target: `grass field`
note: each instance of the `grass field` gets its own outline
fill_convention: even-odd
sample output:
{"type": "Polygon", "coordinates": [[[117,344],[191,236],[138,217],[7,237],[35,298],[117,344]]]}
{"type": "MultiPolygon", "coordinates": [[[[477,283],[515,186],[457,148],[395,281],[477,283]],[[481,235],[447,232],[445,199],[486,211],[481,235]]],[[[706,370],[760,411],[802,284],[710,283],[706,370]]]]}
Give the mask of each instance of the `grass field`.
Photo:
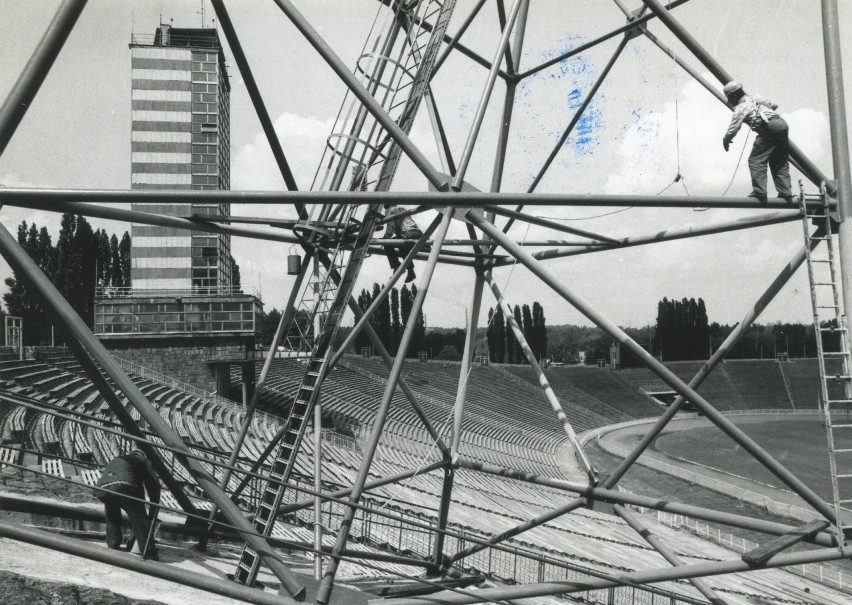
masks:
{"type": "MultiPolygon", "coordinates": [[[[827,439],[822,421],[814,417],[806,419],[797,418],[765,419],[731,418],[741,429],[817,493],[831,502],[832,496],[827,439]]],[[[781,486],[780,481],[751,456],[714,426],[690,428],[665,434],[656,441],[656,449],[670,455],[775,486],[781,486]]],[[[837,440],[836,448],[852,448],[852,434],[848,438],[837,440]]],[[[852,472],[852,456],[843,461],[848,463],[845,472],[852,472]]],[[[852,484],[846,487],[846,493],[852,493],[852,484]]]]}

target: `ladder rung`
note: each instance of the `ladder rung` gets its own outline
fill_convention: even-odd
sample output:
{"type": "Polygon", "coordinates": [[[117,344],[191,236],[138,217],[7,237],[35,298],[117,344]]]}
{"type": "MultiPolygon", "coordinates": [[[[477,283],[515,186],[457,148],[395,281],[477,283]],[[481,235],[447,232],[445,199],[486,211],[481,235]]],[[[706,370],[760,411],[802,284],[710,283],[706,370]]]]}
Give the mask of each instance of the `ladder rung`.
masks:
{"type": "Polygon", "coordinates": [[[820,327],[820,331],[837,332],[845,332],[847,328],[843,327],[820,327]]]}
{"type": "Polygon", "coordinates": [[[847,479],[852,478],[852,473],[848,473],[844,474],[840,474],[836,475],[836,478],[841,479],[847,479]]]}
{"type": "Polygon", "coordinates": [[[834,286],[835,284],[835,282],[814,282],[813,286],[834,286]]]}
{"type": "Polygon", "coordinates": [[[811,263],[830,263],[833,262],[829,259],[813,259],[812,258],[811,263]]]}
{"type": "Polygon", "coordinates": [[[845,356],[848,354],[845,352],[823,352],[823,356],[845,356]]]}
{"type": "Polygon", "coordinates": [[[826,309],[837,309],[838,307],[838,305],[818,305],[817,308],[826,309]]]}
{"type": "MultiPolygon", "coordinates": [[[[841,499],[843,500],[838,500],[838,503],[844,504],[852,502],[852,500],[848,499],[841,499]]],[[[848,527],[852,527],[850,526],[845,526],[848,527]]]]}
{"type": "Polygon", "coordinates": [[[836,449],[835,448],[834,453],[847,453],[852,452],[852,448],[843,448],[841,449],[836,449]]]}

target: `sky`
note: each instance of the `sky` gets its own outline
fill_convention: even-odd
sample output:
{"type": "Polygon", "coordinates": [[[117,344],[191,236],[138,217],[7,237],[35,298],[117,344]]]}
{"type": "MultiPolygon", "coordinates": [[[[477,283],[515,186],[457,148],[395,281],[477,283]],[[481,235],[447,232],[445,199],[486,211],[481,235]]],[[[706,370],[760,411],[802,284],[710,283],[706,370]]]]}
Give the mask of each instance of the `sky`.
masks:
{"type": "MultiPolygon", "coordinates": [[[[632,194],[743,196],[751,189],[746,160],[753,138],[743,129],[725,154],[721,142],[731,113],[648,40],[641,36],[630,41],[536,192],[632,194]]],[[[179,27],[200,27],[214,25],[210,1],[143,1],[91,0],[0,161],[0,183],[7,187],[130,188],[130,34],[152,34],[161,21],[179,27]]],[[[736,323],[803,243],[801,223],[794,223],[547,261],[549,269],[573,291],[614,322],[625,327],[653,324],[660,298],[704,298],[711,322],[736,323]]],[[[773,99],[790,126],[791,139],[829,176],[832,168],[819,4],[813,0],[693,0],[673,11],[677,18],[747,89],[773,99]]],[[[272,1],[230,0],[226,3],[300,189],[309,189],[346,89],[272,1]]],[[[618,37],[524,80],[518,87],[502,190],[525,191],[618,44],[618,37]]],[[[535,0],[531,5],[521,60],[522,71],[621,25],[625,20],[614,2],[578,0],[535,0]]],[[[572,226],[617,238],[734,220],[760,211],[671,209],[537,208],[531,213],[561,220],[572,226]]],[[[231,169],[233,190],[286,190],[229,50],[225,49],[231,76],[231,169]]],[[[355,67],[381,6],[376,0],[298,0],[293,2],[347,66],[355,67]]],[[[461,155],[487,76],[486,69],[455,53],[433,80],[433,90],[456,160],[461,155]]],[[[0,98],[5,99],[60,2],[54,0],[0,1],[0,98]]],[[[233,237],[231,249],[242,270],[243,283],[260,289],[267,308],[284,306],[292,281],[286,274],[287,244],[233,237]]],[[[468,318],[474,279],[471,269],[439,265],[424,310],[428,327],[463,327],[468,318]]],[[[549,324],[590,323],[521,265],[496,270],[496,279],[511,305],[542,303],[549,324]]],[[[489,190],[505,87],[498,79],[465,180],[476,189],[489,190]]],[[[812,320],[804,267],[761,316],[762,323],[812,320]]],[[[487,59],[493,57],[500,35],[495,2],[488,1],[462,40],[487,59]]],[[[6,207],[0,210],[0,223],[12,232],[22,220],[47,226],[56,236],[59,214],[6,207]]],[[[426,111],[420,111],[410,137],[436,167],[441,165],[426,111]]],[[[427,181],[407,159],[402,161],[392,190],[427,191],[427,181]]],[[[368,288],[391,275],[384,257],[367,258],[356,288],[368,288]]],[[[852,65],[852,6],[840,2],[844,65],[852,65]]],[[[290,207],[233,205],[233,215],[292,217],[290,207]]],[[[700,71],[702,67],[656,19],[648,28],[700,71]]],[[[517,241],[564,237],[542,228],[515,225],[510,233],[517,241]]],[[[459,0],[448,31],[454,33],[475,3],[459,0]]],[[[122,233],[129,225],[92,219],[93,226],[122,233]]],[[[464,224],[455,220],[449,237],[467,237],[464,224]]],[[[11,269],[0,259],[0,279],[11,275],[11,269]]],[[[417,218],[424,230],[434,213],[417,218]]]]}

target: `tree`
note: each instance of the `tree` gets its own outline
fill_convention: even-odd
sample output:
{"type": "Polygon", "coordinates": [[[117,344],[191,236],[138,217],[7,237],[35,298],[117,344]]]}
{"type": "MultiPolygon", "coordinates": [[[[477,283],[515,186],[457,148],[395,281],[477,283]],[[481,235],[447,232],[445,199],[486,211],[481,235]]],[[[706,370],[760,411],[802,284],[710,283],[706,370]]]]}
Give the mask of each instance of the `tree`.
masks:
{"type": "Polygon", "coordinates": [[[493,325],[494,323],[495,359],[495,363],[504,363],[506,360],[507,347],[506,330],[506,322],[501,307],[498,306],[494,314],[493,325]]]}
{"type": "MultiPolygon", "coordinates": [[[[415,322],[411,345],[409,348],[407,357],[416,358],[419,351],[423,350],[425,338],[425,319],[422,310],[417,316],[415,322]]],[[[412,284],[411,292],[412,296],[412,303],[417,294],[417,286],[412,284]]]]}
{"type": "MultiPolygon", "coordinates": [[[[507,330],[507,334],[511,332],[514,349],[514,363],[525,363],[525,358],[521,349],[520,342],[516,339],[512,330],[507,330]]],[[[523,326],[521,308],[516,304],[513,311],[513,316],[518,326],[522,329],[523,326]]]]}
{"type": "MultiPolygon", "coordinates": [[[[24,345],[50,344],[50,324],[44,312],[25,285],[19,274],[15,272],[14,277],[6,278],[5,283],[9,289],[2,297],[10,315],[22,318],[24,326],[24,345]]],[[[42,270],[48,272],[47,277],[51,278],[48,267],[50,254],[45,255],[40,252],[41,246],[44,242],[40,240],[39,229],[33,224],[28,226],[26,221],[22,221],[17,230],[17,240],[28,255],[33,258],[42,270]]]]}
{"type": "Polygon", "coordinates": [[[131,239],[129,233],[125,231],[119,244],[119,262],[121,269],[120,273],[121,277],[121,282],[118,286],[127,288],[131,287],[131,239]]]}
{"type": "Polygon", "coordinates": [[[122,269],[118,239],[114,233],[110,238],[110,273],[109,286],[118,287],[122,285],[122,269]]]}
{"type": "MultiPolygon", "coordinates": [[[[371,319],[371,322],[380,340],[385,347],[389,349],[389,343],[391,335],[390,303],[387,296],[379,302],[371,319]]],[[[373,284],[372,301],[376,300],[381,292],[382,288],[377,282],[373,284]]]]}
{"type": "Polygon", "coordinates": [[[443,347],[435,358],[436,360],[451,361],[462,361],[462,356],[454,345],[448,344],[443,347]]]}
{"type": "Polygon", "coordinates": [[[98,229],[94,235],[94,242],[93,249],[95,257],[96,275],[96,287],[108,286],[111,275],[111,261],[109,237],[104,230],[98,229]]]}
{"type": "Polygon", "coordinates": [[[241,287],[241,276],[240,267],[232,255],[231,260],[231,283],[232,287],[235,291],[239,291],[241,287]]]}
{"type": "MultiPolygon", "coordinates": [[[[363,329],[359,334],[356,335],[354,342],[354,346],[356,350],[356,353],[360,354],[361,350],[372,346],[369,338],[363,329]]],[[[372,298],[367,290],[362,289],[357,299],[357,302],[362,311],[366,311],[372,302],[372,298]]]]}
{"type": "Polygon", "coordinates": [[[268,313],[263,313],[261,316],[261,328],[260,343],[270,347],[281,318],[282,314],[277,308],[273,307],[268,313]]]}
{"type": "Polygon", "coordinates": [[[486,330],[486,338],[489,354],[489,361],[493,363],[497,363],[496,355],[495,336],[494,313],[494,309],[489,307],[488,316],[488,322],[486,330]]]}
{"type": "Polygon", "coordinates": [[[59,235],[56,248],[56,272],[54,284],[60,292],[64,295],[67,291],[69,277],[73,275],[71,265],[70,267],[73,247],[73,239],[76,228],[76,216],[65,212],[62,216],[59,235]]]}
{"type": "Polygon", "coordinates": [[[538,302],[534,302],[532,309],[533,339],[533,351],[537,359],[542,359],[548,356],[546,319],[545,318],[543,308],[538,302]]]}
{"type": "MultiPolygon", "coordinates": [[[[522,312],[522,329],[524,337],[534,356],[538,358],[536,351],[534,340],[534,334],[532,314],[529,305],[524,304],[521,310],[522,312]]],[[[520,351],[520,357],[523,362],[527,362],[525,357],[520,351]]]]}
{"type": "Polygon", "coordinates": [[[76,221],[76,229],[71,239],[72,247],[66,267],[65,290],[64,294],[67,300],[87,325],[92,326],[94,317],[94,294],[96,278],[96,257],[93,253],[95,247],[95,235],[88,221],[83,217],[78,217],[76,221]]]}
{"type": "Polygon", "coordinates": [[[710,335],[706,308],[703,299],[683,299],[679,301],[670,300],[663,298],[658,304],[657,323],[656,327],[658,346],[660,353],[666,361],[701,359],[706,358],[710,335]]]}

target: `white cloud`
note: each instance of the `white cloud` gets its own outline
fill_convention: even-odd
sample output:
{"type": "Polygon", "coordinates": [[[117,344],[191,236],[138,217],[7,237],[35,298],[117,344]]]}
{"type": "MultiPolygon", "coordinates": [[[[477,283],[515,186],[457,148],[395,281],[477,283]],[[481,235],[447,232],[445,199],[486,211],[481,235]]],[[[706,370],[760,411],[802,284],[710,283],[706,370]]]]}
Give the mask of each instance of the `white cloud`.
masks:
{"type": "MultiPolygon", "coordinates": [[[[275,120],[274,127],[288,162],[300,189],[308,189],[312,178],[324,149],[326,140],[333,128],[333,118],[322,120],[308,116],[301,116],[291,113],[284,113],[275,120]]],[[[234,155],[232,166],[232,188],[236,190],[284,190],[285,185],[263,132],[259,132],[251,143],[243,146],[234,155]]]]}

